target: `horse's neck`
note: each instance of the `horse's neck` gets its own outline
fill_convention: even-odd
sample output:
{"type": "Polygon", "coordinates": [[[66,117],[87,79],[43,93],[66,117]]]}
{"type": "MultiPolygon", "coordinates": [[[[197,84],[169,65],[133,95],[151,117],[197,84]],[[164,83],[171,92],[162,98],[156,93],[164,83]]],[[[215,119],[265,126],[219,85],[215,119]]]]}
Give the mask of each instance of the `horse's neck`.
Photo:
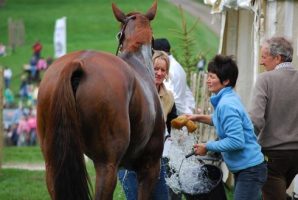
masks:
{"type": "Polygon", "coordinates": [[[151,78],[154,80],[155,74],[154,76],[154,71],[152,62],[152,58],[151,45],[142,45],[137,52],[126,52],[124,51],[121,55],[120,53],[120,57],[128,63],[138,72],[145,70],[149,73],[151,78]]]}

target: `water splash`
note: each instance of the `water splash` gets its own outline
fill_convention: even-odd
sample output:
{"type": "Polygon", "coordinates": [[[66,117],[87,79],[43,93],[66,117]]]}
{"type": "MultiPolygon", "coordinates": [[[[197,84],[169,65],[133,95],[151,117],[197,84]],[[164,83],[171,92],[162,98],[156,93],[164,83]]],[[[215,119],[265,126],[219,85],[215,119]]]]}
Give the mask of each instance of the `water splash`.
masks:
{"type": "Polygon", "coordinates": [[[188,134],[186,129],[185,131],[184,129],[180,130],[172,129],[171,136],[172,142],[168,151],[168,155],[169,163],[168,162],[169,170],[171,175],[165,179],[170,188],[176,193],[198,194],[202,194],[209,193],[216,183],[208,178],[206,169],[203,166],[199,159],[195,156],[190,157],[185,160],[185,155],[192,151],[192,146],[196,143],[197,139],[194,134],[188,134]]]}

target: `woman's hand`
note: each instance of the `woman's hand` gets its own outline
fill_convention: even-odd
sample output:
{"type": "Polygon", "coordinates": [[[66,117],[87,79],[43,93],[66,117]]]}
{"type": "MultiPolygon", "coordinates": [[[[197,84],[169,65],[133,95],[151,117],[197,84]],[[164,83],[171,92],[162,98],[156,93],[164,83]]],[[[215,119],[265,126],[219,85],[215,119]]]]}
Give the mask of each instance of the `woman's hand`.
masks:
{"type": "Polygon", "coordinates": [[[184,114],[184,116],[188,119],[192,121],[198,121],[198,116],[200,115],[196,114],[184,114]]]}
{"type": "Polygon", "coordinates": [[[196,155],[205,156],[207,153],[206,144],[200,143],[198,144],[194,144],[193,149],[194,147],[194,151],[196,155]]]}

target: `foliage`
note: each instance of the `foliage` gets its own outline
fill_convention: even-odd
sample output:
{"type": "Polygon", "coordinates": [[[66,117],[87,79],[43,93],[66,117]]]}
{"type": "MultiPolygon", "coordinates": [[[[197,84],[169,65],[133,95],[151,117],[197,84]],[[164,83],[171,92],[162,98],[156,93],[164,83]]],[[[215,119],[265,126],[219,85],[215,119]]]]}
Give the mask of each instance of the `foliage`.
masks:
{"type": "Polygon", "coordinates": [[[202,23],[200,23],[199,19],[195,19],[191,21],[186,19],[186,14],[180,5],[179,7],[179,11],[181,24],[178,29],[171,29],[175,36],[178,40],[178,48],[174,49],[173,53],[177,59],[185,69],[187,77],[188,84],[190,84],[191,80],[190,81],[192,72],[196,72],[198,70],[197,65],[200,60],[204,60],[205,62],[216,53],[216,47],[212,47],[209,45],[202,44],[208,40],[212,40],[218,44],[218,38],[211,32],[208,33],[204,31],[207,29],[202,27],[202,23]],[[201,44],[200,48],[196,47],[199,42],[201,44]],[[191,28],[188,24],[192,24],[191,28]]]}
{"type": "Polygon", "coordinates": [[[180,42],[180,46],[182,50],[182,55],[179,60],[183,67],[185,68],[187,77],[189,83],[190,74],[191,76],[191,71],[195,71],[195,66],[197,62],[197,58],[193,55],[193,48],[195,43],[195,39],[194,38],[191,34],[198,23],[198,20],[196,20],[192,27],[190,27],[189,29],[184,16],[184,12],[181,6],[179,6],[179,8],[181,19],[181,30],[172,30],[177,34],[177,38],[179,38],[180,42]]]}

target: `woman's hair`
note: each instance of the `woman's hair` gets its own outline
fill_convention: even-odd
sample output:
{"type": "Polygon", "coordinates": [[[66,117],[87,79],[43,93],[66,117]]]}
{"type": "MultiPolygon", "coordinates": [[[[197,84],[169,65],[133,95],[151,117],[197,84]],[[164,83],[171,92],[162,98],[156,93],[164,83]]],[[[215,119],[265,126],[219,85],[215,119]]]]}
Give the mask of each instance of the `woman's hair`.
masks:
{"type": "Polygon", "coordinates": [[[153,59],[152,57],[153,62],[153,66],[156,60],[157,59],[161,59],[165,61],[167,66],[166,72],[168,73],[166,74],[169,74],[169,70],[170,64],[169,58],[167,53],[163,51],[155,50],[154,49],[153,59]]]}
{"type": "Polygon", "coordinates": [[[238,68],[236,62],[233,58],[232,56],[216,55],[208,64],[208,72],[215,73],[219,79],[222,84],[223,84],[224,81],[229,80],[229,82],[227,86],[231,86],[233,89],[235,86],[237,81],[238,75],[238,68]]]}
{"type": "Polygon", "coordinates": [[[283,37],[273,37],[265,41],[265,43],[263,45],[268,48],[268,50],[271,56],[275,56],[273,57],[280,55],[282,59],[282,62],[292,62],[293,52],[293,48],[291,43],[283,37]]]}

